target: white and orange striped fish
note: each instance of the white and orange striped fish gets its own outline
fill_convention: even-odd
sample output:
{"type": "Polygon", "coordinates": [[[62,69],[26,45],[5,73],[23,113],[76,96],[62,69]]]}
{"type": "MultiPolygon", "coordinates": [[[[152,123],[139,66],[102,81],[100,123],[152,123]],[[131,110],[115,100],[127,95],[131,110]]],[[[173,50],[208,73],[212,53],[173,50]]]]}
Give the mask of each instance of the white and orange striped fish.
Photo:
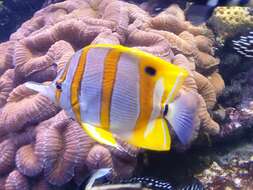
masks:
{"type": "Polygon", "coordinates": [[[188,73],[185,69],[179,67],[171,64],[157,57],[134,48],[129,48],[119,45],[99,44],[88,46],[76,52],[71,59],[66,65],[62,73],[49,85],[40,84],[32,82],[27,82],[26,86],[48,97],[53,101],[57,103],[72,117],[77,120],[86,132],[93,138],[101,143],[113,146],[120,149],[120,145],[115,141],[115,135],[125,140],[135,146],[147,149],[162,151],[170,149],[171,139],[168,126],[170,123],[182,143],[187,143],[191,136],[193,129],[193,122],[195,115],[197,105],[194,95],[190,93],[185,93],[175,99],[188,73]]]}

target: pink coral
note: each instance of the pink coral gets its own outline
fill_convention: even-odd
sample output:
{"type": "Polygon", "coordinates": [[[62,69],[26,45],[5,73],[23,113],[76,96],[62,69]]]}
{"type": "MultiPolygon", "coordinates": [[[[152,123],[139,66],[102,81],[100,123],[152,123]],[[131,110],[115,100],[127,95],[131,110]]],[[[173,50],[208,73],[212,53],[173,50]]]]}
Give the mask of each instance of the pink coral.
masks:
{"type": "Polygon", "coordinates": [[[1,57],[0,66],[0,115],[0,189],[51,189],[58,185],[62,190],[71,181],[80,186],[93,169],[104,167],[113,167],[113,177],[130,176],[135,168],[139,150],[118,139],[119,143],[124,147],[128,153],[120,152],[112,148],[94,142],[81,128],[76,122],[71,119],[52,102],[47,98],[26,88],[23,83],[30,80],[40,82],[52,81],[63,68],[75,51],[89,44],[105,43],[116,44],[121,44],[141,49],[187,69],[190,74],[184,85],[184,90],[196,92],[199,105],[196,120],[196,134],[206,132],[215,136],[219,131],[219,125],[212,119],[207,110],[211,110],[216,102],[216,98],[222,90],[223,86],[222,79],[217,71],[218,60],[213,55],[211,32],[205,26],[195,27],[185,20],[184,13],[176,4],[170,7],[155,17],[135,5],[117,0],[67,0],[60,3],[53,4],[37,12],[31,19],[26,22],[11,36],[10,41],[0,44],[1,57]],[[216,81],[220,81],[220,85],[215,85],[216,81]]]}
{"type": "Polygon", "coordinates": [[[1,91],[0,98],[0,107],[1,107],[6,104],[6,102],[10,92],[13,90],[15,84],[14,73],[14,69],[11,69],[7,70],[2,76],[1,74],[0,81],[0,93],[1,91]]]}
{"type": "Polygon", "coordinates": [[[33,145],[29,144],[29,145],[22,146],[17,152],[15,162],[16,162],[16,166],[21,173],[27,176],[35,176],[39,174],[42,171],[43,167],[42,163],[39,160],[38,155],[37,157],[34,153],[34,149],[33,145]]]}
{"type": "Polygon", "coordinates": [[[10,142],[12,141],[8,139],[3,141],[2,141],[0,145],[1,150],[0,163],[0,174],[4,174],[8,172],[14,165],[14,160],[16,151],[16,147],[15,147],[14,143],[10,142]]]}
{"type": "Polygon", "coordinates": [[[12,68],[13,68],[13,59],[12,55],[13,51],[13,47],[14,45],[12,41],[8,41],[10,42],[1,43],[0,46],[0,53],[1,51],[0,58],[1,56],[0,61],[0,74],[1,74],[6,70],[12,68]]]}
{"type": "Polygon", "coordinates": [[[2,108],[0,115],[0,133],[5,134],[11,132],[16,132],[24,128],[30,124],[35,124],[44,120],[53,115],[57,113],[57,107],[53,103],[49,101],[49,99],[41,95],[37,94],[29,90],[22,85],[20,85],[11,92],[7,100],[7,104],[2,108]]]}
{"type": "Polygon", "coordinates": [[[15,170],[11,172],[8,176],[5,183],[5,189],[8,190],[25,190],[29,189],[28,179],[19,172],[20,171],[15,170]]]}

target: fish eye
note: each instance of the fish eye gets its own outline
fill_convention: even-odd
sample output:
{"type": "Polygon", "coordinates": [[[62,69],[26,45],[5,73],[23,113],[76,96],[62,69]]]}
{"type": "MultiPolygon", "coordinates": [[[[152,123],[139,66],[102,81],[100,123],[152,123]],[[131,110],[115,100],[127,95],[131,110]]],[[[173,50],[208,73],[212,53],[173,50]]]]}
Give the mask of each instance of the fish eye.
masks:
{"type": "Polygon", "coordinates": [[[152,67],[149,66],[145,67],[145,72],[151,76],[154,76],[156,74],[156,70],[152,67]]]}
{"type": "Polygon", "coordinates": [[[58,90],[62,90],[62,88],[61,83],[57,82],[56,83],[56,87],[58,90]]]}
{"type": "Polygon", "coordinates": [[[168,114],[168,110],[169,110],[168,104],[166,104],[163,112],[163,116],[166,116],[168,114]]]}

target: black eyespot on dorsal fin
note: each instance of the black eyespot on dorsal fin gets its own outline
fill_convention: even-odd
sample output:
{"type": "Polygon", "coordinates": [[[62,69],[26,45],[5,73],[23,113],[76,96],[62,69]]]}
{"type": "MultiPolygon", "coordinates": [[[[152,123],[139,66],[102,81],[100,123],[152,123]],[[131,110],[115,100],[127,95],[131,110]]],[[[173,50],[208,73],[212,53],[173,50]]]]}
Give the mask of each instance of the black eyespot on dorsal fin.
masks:
{"type": "Polygon", "coordinates": [[[152,67],[149,66],[145,67],[145,72],[151,76],[155,76],[156,72],[156,70],[152,67]]]}

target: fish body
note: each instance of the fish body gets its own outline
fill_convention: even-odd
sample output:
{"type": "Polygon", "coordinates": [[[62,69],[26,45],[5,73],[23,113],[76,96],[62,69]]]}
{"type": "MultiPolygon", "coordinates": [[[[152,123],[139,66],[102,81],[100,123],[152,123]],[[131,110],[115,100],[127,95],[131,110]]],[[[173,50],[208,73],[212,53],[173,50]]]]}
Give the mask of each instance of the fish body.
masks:
{"type": "Polygon", "coordinates": [[[142,187],[148,188],[156,190],[172,190],[174,189],[170,183],[166,181],[158,180],[154,178],[150,177],[131,177],[133,178],[122,180],[121,179],[119,183],[127,184],[128,183],[134,184],[136,183],[140,183],[142,187]]]}
{"type": "Polygon", "coordinates": [[[203,185],[199,182],[195,181],[189,184],[180,186],[181,187],[176,188],[172,186],[170,182],[165,181],[157,179],[150,177],[134,177],[129,179],[123,180],[121,180],[120,183],[139,183],[143,186],[142,187],[154,190],[176,190],[174,189],[181,190],[204,190],[204,189],[203,185]]]}
{"type": "Polygon", "coordinates": [[[133,184],[140,184],[141,187],[146,189],[159,190],[204,190],[204,186],[196,179],[184,185],[179,185],[181,186],[177,187],[172,186],[170,182],[151,177],[133,177],[128,179],[124,179],[113,181],[113,182],[107,179],[106,176],[107,176],[112,172],[111,168],[103,168],[95,171],[88,181],[85,187],[85,190],[89,190],[93,188],[92,187],[96,186],[97,180],[106,179],[107,183],[106,184],[133,184]]]}
{"type": "Polygon", "coordinates": [[[212,15],[215,8],[221,6],[246,6],[253,7],[253,0],[204,0],[200,1],[194,0],[190,0],[188,4],[186,11],[185,9],[186,15],[186,19],[190,21],[193,24],[197,25],[205,23],[212,15]]]}
{"type": "Polygon", "coordinates": [[[233,38],[232,42],[232,46],[235,51],[239,54],[247,58],[253,58],[253,28],[252,31],[249,31],[243,34],[237,36],[233,38]]]}
{"type": "Polygon", "coordinates": [[[115,139],[115,135],[133,145],[142,148],[160,151],[169,150],[171,142],[168,126],[168,122],[172,126],[182,143],[188,143],[194,126],[193,124],[197,106],[196,98],[194,94],[185,92],[179,95],[179,91],[188,73],[185,69],[179,67],[171,64],[157,57],[134,48],[129,48],[119,45],[100,44],[88,46],[76,52],[65,66],[61,74],[49,85],[45,85],[27,81],[26,86],[29,88],[39,92],[58,104],[73,118],[78,122],[89,135],[100,143],[110,145],[121,150],[122,149],[115,139]]]}

